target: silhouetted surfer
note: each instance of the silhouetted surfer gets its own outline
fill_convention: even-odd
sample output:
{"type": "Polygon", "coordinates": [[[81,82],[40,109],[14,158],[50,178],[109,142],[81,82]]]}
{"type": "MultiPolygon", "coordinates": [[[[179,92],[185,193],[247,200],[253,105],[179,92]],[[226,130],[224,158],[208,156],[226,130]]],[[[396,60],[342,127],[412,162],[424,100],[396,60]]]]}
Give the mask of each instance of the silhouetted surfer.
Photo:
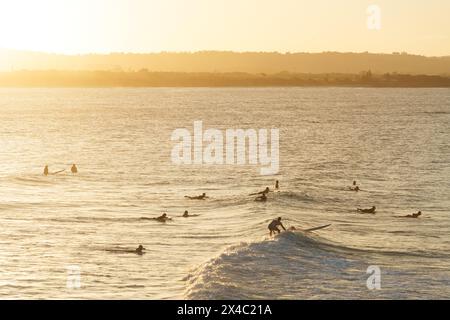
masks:
{"type": "Polygon", "coordinates": [[[255,195],[262,194],[260,195],[264,194],[268,194],[270,191],[269,187],[266,187],[265,190],[264,190],[260,192],[249,194],[251,195],[255,195]]]}
{"type": "Polygon", "coordinates": [[[146,249],[141,245],[139,245],[138,248],[135,249],[136,254],[137,254],[141,255],[145,253],[144,250],[146,249]]]}
{"type": "Polygon", "coordinates": [[[353,182],[353,187],[349,187],[350,190],[352,191],[356,191],[356,192],[360,191],[360,189],[358,185],[357,187],[357,183],[355,179],[353,182]]]}
{"type": "Polygon", "coordinates": [[[165,222],[173,219],[166,216],[168,215],[165,213],[164,213],[160,216],[155,218],[151,218],[143,217],[140,219],[145,220],[155,220],[159,222],[165,222]]]}
{"type": "Polygon", "coordinates": [[[282,232],[278,229],[278,226],[281,226],[286,232],[286,229],[281,222],[282,217],[278,217],[278,218],[274,220],[268,225],[268,229],[270,230],[270,236],[272,236],[272,234],[276,232],[278,233],[282,232]]]}
{"type": "Polygon", "coordinates": [[[408,215],[404,216],[406,218],[418,218],[422,215],[421,211],[417,211],[419,212],[408,215]]]}
{"type": "Polygon", "coordinates": [[[280,181],[276,180],[275,187],[276,190],[280,189],[279,188],[279,182],[280,181]]]}
{"type": "Polygon", "coordinates": [[[79,173],[78,172],[78,170],[76,165],[74,163],[71,168],[72,175],[73,174],[79,173]]]}
{"type": "Polygon", "coordinates": [[[120,253],[135,253],[139,255],[141,255],[145,254],[144,250],[147,250],[141,245],[140,245],[135,249],[133,250],[120,248],[114,249],[107,249],[105,250],[109,252],[120,253]]]}
{"type": "Polygon", "coordinates": [[[158,221],[161,222],[165,222],[169,220],[173,220],[171,218],[167,217],[167,215],[168,214],[164,213],[162,215],[156,218],[153,218],[153,219],[158,221]]]}
{"type": "Polygon", "coordinates": [[[183,215],[181,216],[185,218],[192,217],[197,217],[200,215],[196,214],[188,214],[190,213],[186,210],[185,210],[183,215]]]}
{"type": "Polygon", "coordinates": [[[374,205],[373,207],[372,207],[369,209],[363,209],[357,208],[357,211],[361,213],[375,214],[376,208],[374,205]]]}
{"type": "Polygon", "coordinates": [[[264,195],[269,193],[270,191],[269,187],[265,187],[267,188],[265,190],[258,193],[259,194],[264,194],[264,195]]]}
{"type": "Polygon", "coordinates": [[[47,164],[44,169],[43,175],[44,174],[46,176],[48,176],[49,172],[49,169],[47,164]]]}
{"type": "Polygon", "coordinates": [[[206,196],[206,193],[202,193],[202,195],[196,196],[186,196],[184,197],[192,200],[203,200],[209,197],[206,196]]]}

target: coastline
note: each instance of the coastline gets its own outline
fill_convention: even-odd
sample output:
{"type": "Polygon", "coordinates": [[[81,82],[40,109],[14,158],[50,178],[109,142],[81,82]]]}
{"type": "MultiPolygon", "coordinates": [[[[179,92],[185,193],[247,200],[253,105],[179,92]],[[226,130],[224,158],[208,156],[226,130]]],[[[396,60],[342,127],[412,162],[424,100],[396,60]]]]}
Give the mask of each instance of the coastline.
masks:
{"type": "Polygon", "coordinates": [[[260,87],[319,87],[324,88],[328,87],[369,88],[450,88],[450,76],[428,75],[417,75],[390,73],[380,75],[365,71],[358,74],[302,74],[285,72],[274,74],[255,74],[238,72],[234,73],[202,73],[167,72],[133,71],[128,72],[106,71],[51,71],[22,71],[0,72],[0,87],[5,88],[23,87],[28,88],[154,88],[169,87],[192,88],[199,87],[218,88],[247,87],[251,88],[260,87]]]}

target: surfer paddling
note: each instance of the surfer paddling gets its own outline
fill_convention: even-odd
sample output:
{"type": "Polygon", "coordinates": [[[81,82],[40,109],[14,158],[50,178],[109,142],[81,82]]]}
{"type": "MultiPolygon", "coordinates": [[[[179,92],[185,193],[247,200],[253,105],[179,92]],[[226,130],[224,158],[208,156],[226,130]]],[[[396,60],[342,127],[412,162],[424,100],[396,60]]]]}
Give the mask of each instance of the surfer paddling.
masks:
{"type": "Polygon", "coordinates": [[[209,197],[206,196],[206,193],[202,193],[202,195],[196,196],[186,196],[184,197],[192,200],[203,200],[209,197]]]}
{"type": "Polygon", "coordinates": [[[190,213],[186,210],[185,210],[182,216],[182,217],[186,218],[191,217],[197,217],[200,215],[196,214],[188,214],[190,213]]]}
{"type": "Polygon", "coordinates": [[[281,226],[285,232],[286,230],[286,229],[281,222],[282,218],[280,217],[278,217],[278,218],[272,221],[268,226],[268,228],[270,232],[270,236],[275,233],[279,233],[281,232],[278,228],[278,226],[281,226]]]}
{"type": "Polygon", "coordinates": [[[250,194],[250,196],[257,195],[264,195],[262,194],[266,195],[270,192],[270,188],[268,187],[267,186],[264,190],[259,192],[250,194]]]}
{"type": "Polygon", "coordinates": [[[421,211],[417,211],[419,212],[415,213],[404,216],[404,218],[418,218],[422,215],[421,211]]]}
{"type": "Polygon", "coordinates": [[[135,249],[134,250],[121,248],[113,249],[106,249],[106,251],[114,253],[134,253],[140,255],[141,255],[145,254],[145,250],[147,250],[141,245],[140,245],[135,249]]]}
{"type": "Polygon", "coordinates": [[[156,218],[153,218],[156,220],[160,222],[164,222],[172,220],[172,219],[168,217],[166,213],[163,213],[162,215],[156,218]]]}
{"type": "Polygon", "coordinates": [[[145,220],[156,220],[156,221],[165,223],[167,221],[171,221],[172,219],[173,218],[169,218],[166,213],[164,213],[160,216],[155,218],[148,218],[144,217],[140,219],[145,220]]]}
{"type": "Polygon", "coordinates": [[[259,194],[264,194],[265,195],[269,193],[270,191],[269,187],[266,187],[265,190],[264,190],[260,192],[257,193],[259,194]]]}
{"type": "Polygon", "coordinates": [[[189,214],[189,213],[186,209],[181,217],[187,218],[192,217],[197,217],[200,215],[196,214],[189,214]]]}

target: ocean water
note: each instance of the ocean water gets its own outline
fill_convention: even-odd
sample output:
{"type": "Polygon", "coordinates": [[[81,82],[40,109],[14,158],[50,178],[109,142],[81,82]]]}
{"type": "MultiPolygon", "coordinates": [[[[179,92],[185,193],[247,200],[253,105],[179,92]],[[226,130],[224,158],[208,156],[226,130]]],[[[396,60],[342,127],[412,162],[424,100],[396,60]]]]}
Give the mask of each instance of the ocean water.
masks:
{"type": "Polygon", "coordinates": [[[176,299],[444,299],[450,296],[450,89],[288,88],[159,88],[155,89],[0,89],[0,297],[42,299],[176,299]],[[195,120],[202,120],[204,128],[280,129],[280,172],[274,176],[261,176],[258,165],[176,165],[171,162],[171,152],[174,145],[170,138],[174,129],[187,127],[192,133],[195,120]],[[285,225],[306,228],[332,223],[331,227],[311,233],[287,232],[273,238],[268,237],[267,224],[280,215],[285,225]],[[256,202],[247,194],[273,186],[277,178],[280,182],[280,192],[270,193],[267,203],[256,202]],[[379,290],[368,290],[369,266],[377,266],[381,272],[379,290]],[[163,223],[140,218],[157,216],[166,211],[174,220],[163,223]],[[355,208],[377,206],[377,215],[357,214],[355,208]],[[135,248],[139,243],[148,249],[143,256],[119,250],[135,248]],[[205,192],[211,197],[202,201],[186,200],[183,195],[195,195],[205,192]],[[42,170],[47,163],[51,172],[67,169],[58,175],[42,176],[42,170]],[[419,210],[424,213],[420,219],[398,218],[419,210]],[[346,190],[355,179],[363,190],[357,193],[346,190]],[[77,163],[79,173],[73,176],[69,170],[72,163],[77,163]],[[198,217],[180,218],[185,209],[198,217]]]}

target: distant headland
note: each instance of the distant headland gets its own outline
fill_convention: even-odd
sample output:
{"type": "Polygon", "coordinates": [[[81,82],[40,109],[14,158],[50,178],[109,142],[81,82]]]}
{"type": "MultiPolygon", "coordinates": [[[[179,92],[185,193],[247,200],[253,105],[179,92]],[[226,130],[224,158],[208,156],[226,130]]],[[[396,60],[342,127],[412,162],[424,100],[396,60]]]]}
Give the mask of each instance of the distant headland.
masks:
{"type": "Polygon", "coordinates": [[[143,54],[127,53],[68,55],[8,50],[0,50],[0,86],[5,87],[174,87],[182,87],[259,86],[357,86],[380,87],[450,87],[450,56],[430,57],[400,53],[383,54],[367,53],[344,53],[334,52],[312,53],[242,52],[215,51],[185,52],[167,52],[143,54]]]}

